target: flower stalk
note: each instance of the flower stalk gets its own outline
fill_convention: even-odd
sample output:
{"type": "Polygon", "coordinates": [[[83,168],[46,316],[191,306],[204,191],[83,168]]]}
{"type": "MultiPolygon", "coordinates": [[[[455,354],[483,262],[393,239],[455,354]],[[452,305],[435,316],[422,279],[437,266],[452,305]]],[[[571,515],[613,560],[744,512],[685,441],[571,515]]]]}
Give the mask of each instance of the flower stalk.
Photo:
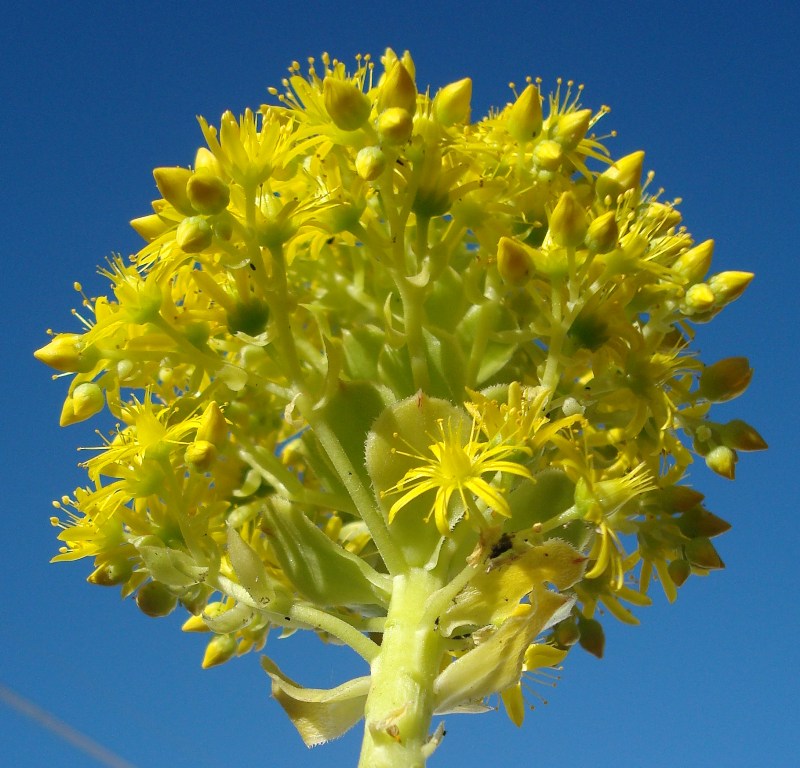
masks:
{"type": "Polygon", "coordinates": [[[438,579],[424,569],[414,568],[395,578],[380,651],[371,664],[371,688],[366,700],[364,737],[358,768],[422,768],[426,762],[434,704],[433,683],[440,670],[444,651],[443,642],[433,621],[421,618],[420,607],[440,585],[438,579]]]}

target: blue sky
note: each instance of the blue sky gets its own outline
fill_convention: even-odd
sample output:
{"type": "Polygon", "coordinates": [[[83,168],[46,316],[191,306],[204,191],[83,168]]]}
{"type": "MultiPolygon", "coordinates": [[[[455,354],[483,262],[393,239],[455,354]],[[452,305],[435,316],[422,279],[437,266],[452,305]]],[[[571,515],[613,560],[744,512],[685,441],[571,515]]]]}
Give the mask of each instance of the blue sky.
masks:
{"type": "MultiPolygon", "coordinates": [[[[750,269],[758,275],[745,296],[697,334],[704,360],[746,354],[756,371],[746,395],[720,408],[721,417],[743,417],[760,429],[772,450],[740,457],[735,484],[696,466],[690,479],[734,529],[719,541],[726,571],[689,581],[672,607],[659,598],[636,629],[608,623],[607,655],[602,662],[576,650],[568,659],[561,681],[518,731],[500,714],[448,717],[446,742],[431,766],[590,764],[604,766],[794,765],[799,747],[796,707],[798,677],[797,534],[798,222],[798,10],[795,2],[503,2],[305,3],[94,3],[26,3],[5,11],[0,37],[0,118],[3,188],[3,301],[2,478],[0,569],[4,620],[0,624],[0,763],[21,767],[104,765],[10,703],[10,690],[135,766],[355,766],[359,734],[308,752],[274,701],[255,654],[210,671],[201,671],[202,639],[179,632],[181,617],[148,620],[115,592],[85,585],[90,563],[48,565],[57,545],[48,521],[51,501],[83,482],[74,446],[95,442],[91,426],[57,427],[65,382],[54,382],[30,353],[45,342],[44,329],[73,330],[74,280],[81,280],[91,295],[106,289],[94,268],[112,252],[131,253],[140,245],[127,220],[147,213],[155,191],[151,168],[190,163],[202,139],[194,115],[217,121],[221,111],[259,105],[290,63],[325,50],[345,60],[358,52],[412,49],[419,83],[437,87],[468,75],[474,80],[473,117],[508,99],[507,81],[540,75],[547,89],[559,75],[585,83],[585,105],[613,107],[604,124],[620,133],[609,145],[617,157],[642,147],[667,197],[682,196],[684,219],[697,240],[716,238],[715,269],[750,269]]],[[[268,642],[268,650],[288,672],[310,685],[329,686],[364,670],[347,652],[297,636],[268,642]]]]}

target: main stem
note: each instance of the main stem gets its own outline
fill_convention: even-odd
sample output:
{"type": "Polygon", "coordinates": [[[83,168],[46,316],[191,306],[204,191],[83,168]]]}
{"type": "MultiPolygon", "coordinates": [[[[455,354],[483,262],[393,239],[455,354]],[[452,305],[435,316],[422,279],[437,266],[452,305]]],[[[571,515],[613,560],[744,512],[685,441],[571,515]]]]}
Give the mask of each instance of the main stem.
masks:
{"type": "Polygon", "coordinates": [[[371,685],[365,708],[365,729],[359,768],[422,768],[431,749],[426,749],[433,712],[433,683],[440,669],[443,650],[441,638],[432,620],[421,621],[424,603],[441,585],[440,581],[428,571],[418,567],[394,578],[393,590],[380,651],[371,666],[371,685]]]}

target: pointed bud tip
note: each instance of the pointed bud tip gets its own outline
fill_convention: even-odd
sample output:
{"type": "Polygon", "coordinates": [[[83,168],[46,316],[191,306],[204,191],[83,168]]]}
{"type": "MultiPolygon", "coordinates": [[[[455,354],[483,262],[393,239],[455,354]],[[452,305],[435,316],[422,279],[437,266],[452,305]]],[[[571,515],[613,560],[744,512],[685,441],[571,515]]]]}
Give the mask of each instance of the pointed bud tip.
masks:
{"type": "Polygon", "coordinates": [[[549,222],[549,232],[554,242],[565,247],[575,247],[582,244],[588,229],[588,218],[585,210],[571,190],[562,193],[551,215],[549,222]]]}
{"type": "Polygon", "coordinates": [[[472,81],[469,77],[444,86],[434,98],[434,114],[439,123],[445,126],[450,126],[460,123],[465,123],[469,121],[470,113],[470,105],[472,93],[472,81]]]}
{"type": "Polygon", "coordinates": [[[323,79],[323,96],[325,107],[334,124],[343,131],[354,131],[360,128],[368,119],[371,109],[371,102],[355,83],[329,76],[323,79]]]}

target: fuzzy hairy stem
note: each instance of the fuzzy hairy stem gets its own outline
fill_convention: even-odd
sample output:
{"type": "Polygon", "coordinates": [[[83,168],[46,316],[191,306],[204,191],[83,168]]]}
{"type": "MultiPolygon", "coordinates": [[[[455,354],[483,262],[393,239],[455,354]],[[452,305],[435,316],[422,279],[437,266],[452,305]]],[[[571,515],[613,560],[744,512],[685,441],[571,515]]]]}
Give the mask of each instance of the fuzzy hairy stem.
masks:
{"type": "Polygon", "coordinates": [[[380,652],[372,663],[372,681],[365,712],[365,730],[359,768],[422,768],[430,751],[428,746],[430,725],[433,712],[433,682],[439,671],[443,650],[441,638],[432,621],[420,621],[421,606],[442,585],[431,573],[423,569],[412,569],[407,573],[396,577],[380,652]]]}

